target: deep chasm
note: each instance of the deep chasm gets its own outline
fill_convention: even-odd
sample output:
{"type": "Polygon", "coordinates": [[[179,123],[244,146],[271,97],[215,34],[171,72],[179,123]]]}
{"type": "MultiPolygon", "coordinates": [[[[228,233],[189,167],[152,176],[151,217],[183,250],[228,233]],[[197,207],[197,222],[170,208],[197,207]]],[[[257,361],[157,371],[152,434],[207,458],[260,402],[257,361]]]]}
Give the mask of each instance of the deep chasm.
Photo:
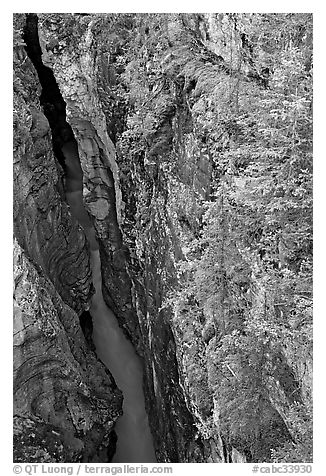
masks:
{"type": "Polygon", "coordinates": [[[312,462],[312,15],[308,13],[252,14],[228,13],[129,13],[86,14],[22,13],[14,15],[14,157],[14,462],[75,463],[79,462],[236,463],[246,462],[305,463],[312,462]]]}

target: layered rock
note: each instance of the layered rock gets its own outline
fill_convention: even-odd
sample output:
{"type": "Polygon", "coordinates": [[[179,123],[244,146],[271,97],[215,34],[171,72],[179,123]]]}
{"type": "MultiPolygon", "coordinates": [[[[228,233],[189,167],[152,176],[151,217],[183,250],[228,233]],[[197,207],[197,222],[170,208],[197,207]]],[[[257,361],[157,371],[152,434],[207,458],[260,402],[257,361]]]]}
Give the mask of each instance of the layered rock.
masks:
{"type": "MultiPolygon", "coordinates": [[[[63,181],[63,170],[53,154],[49,122],[40,108],[39,97],[41,90],[36,73],[22,45],[15,47],[14,68],[14,170],[14,232],[19,243],[31,259],[40,266],[52,281],[65,302],[79,313],[86,307],[92,294],[91,273],[85,235],[70,214],[64,198],[63,181]]],[[[21,19],[21,28],[25,25],[21,19]]]]}
{"type": "MultiPolygon", "coordinates": [[[[199,231],[203,204],[210,196],[212,175],[212,159],[198,126],[194,130],[194,120],[202,119],[204,112],[200,99],[190,114],[190,107],[205,90],[205,73],[202,80],[200,72],[205,63],[197,63],[198,70],[183,73],[171,67],[169,54],[161,67],[161,71],[148,87],[140,73],[138,90],[132,89],[138,81],[128,79],[128,75],[138,73],[120,55],[129,48],[143,48],[131,35],[133,19],[118,19],[110,15],[97,16],[62,15],[39,15],[39,32],[42,49],[42,62],[52,69],[67,106],[67,117],[77,139],[84,177],[84,202],[93,218],[101,253],[104,298],[119,319],[144,361],[145,371],[145,394],[158,460],[177,462],[221,462],[230,460],[232,450],[237,461],[244,458],[233,449],[228,452],[218,432],[218,416],[214,425],[211,421],[215,406],[209,391],[209,378],[204,361],[197,363],[203,369],[202,382],[194,382],[191,367],[194,363],[194,356],[205,352],[199,338],[190,327],[188,336],[179,330],[165,301],[177,282],[176,263],[184,258],[187,246],[199,231]],[[135,103],[135,115],[142,115],[150,132],[146,142],[133,131],[138,125],[126,125],[126,109],[118,84],[122,73],[125,88],[130,88],[129,100],[135,103]],[[144,114],[138,101],[144,100],[144,114]],[[117,154],[112,141],[116,142],[117,154]]],[[[182,49],[183,64],[194,60],[192,50],[184,48],[180,20],[171,14],[169,37],[177,52],[182,49]]],[[[216,53],[208,67],[210,75],[226,75],[229,71],[216,53]]],[[[145,50],[139,61],[147,61],[147,72],[155,71],[159,60],[151,57],[145,50]]]]}
{"type": "MultiPolygon", "coordinates": [[[[158,229],[145,228],[135,248],[125,247],[131,238],[134,242],[134,235],[125,235],[123,240],[123,225],[130,210],[128,202],[126,213],[121,197],[126,190],[120,191],[120,177],[129,166],[128,161],[118,170],[115,152],[107,127],[110,120],[102,111],[108,112],[108,106],[101,101],[100,91],[104,89],[110,94],[112,75],[102,73],[109,66],[106,59],[109,50],[105,51],[105,43],[98,38],[101,34],[99,18],[74,15],[39,15],[39,29],[44,63],[52,68],[67,106],[67,118],[73,129],[78,145],[84,176],[84,196],[85,206],[93,217],[101,255],[104,297],[107,303],[115,313],[140,354],[144,357],[145,375],[145,397],[157,454],[158,461],[205,461],[202,445],[197,438],[193,418],[187,407],[178,372],[174,339],[165,311],[158,311],[162,303],[163,275],[159,277],[158,272],[169,276],[169,252],[170,241],[161,222],[162,217],[165,221],[164,198],[158,193],[148,211],[152,214],[151,224],[158,220],[158,229]],[[162,253],[159,272],[155,261],[158,249],[162,253]],[[145,256],[143,252],[145,242],[149,246],[145,256]],[[155,250],[150,258],[152,245],[155,250]]],[[[146,174],[146,179],[139,189],[139,202],[143,203],[148,185],[152,189],[152,182],[145,169],[138,171],[146,174]]],[[[110,16],[104,16],[104,25],[108,27],[110,16]]],[[[140,174],[135,180],[135,184],[142,180],[140,174]]],[[[144,226],[142,220],[138,226],[144,226]]]]}
{"type": "Polygon", "coordinates": [[[52,283],[39,266],[32,263],[26,255],[15,239],[14,248],[14,396],[14,460],[18,462],[57,462],[96,461],[107,460],[106,452],[114,453],[114,442],[113,426],[121,411],[121,396],[109,374],[86,345],[79,323],[78,315],[62,299],[52,283]]]}
{"type": "MultiPolygon", "coordinates": [[[[238,133],[237,125],[228,120],[227,109],[257,98],[268,87],[269,71],[263,55],[255,57],[247,35],[251,27],[249,17],[231,14],[97,15],[73,14],[40,14],[38,28],[42,51],[42,61],[53,73],[66,104],[67,118],[77,142],[83,176],[85,205],[94,224],[101,254],[104,297],[144,360],[146,403],[159,462],[241,462],[254,455],[239,435],[226,442],[221,426],[219,395],[217,369],[218,330],[209,312],[196,313],[197,302],[185,299],[184,308],[176,309],[171,305],[183,265],[191,254],[204,226],[206,201],[214,201],[215,188],[222,176],[232,185],[235,197],[243,196],[252,183],[238,176],[241,165],[234,162],[232,171],[220,156],[231,148],[238,133]]],[[[289,438],[281,413],[288,403],[276,392],[277,380],[270,382],[270,394],[262,404],[261,445],[258,438],[254,458],[267,458],[273,440],[289,438]]],[[[280,362],[278,369],[282,380],[300,380],[288,370],[293,363],[293,349],[288,349],[287,362],[280,362]]],[[[297,375],[311,361],[297,364],[297,375]]],[[[309,396],[310,383],[305,379],[305,393],[309,396]]]]}
{"type": "Polygon", "coordinates": [[[40,106],[39,98],[42,90],[35,70],[24,48],[23,35],[26,19],[25,15],[15,15],[14,20],[14,264],[15,273],[14,304],[14,440],[15,461],[55,462],[94,461],[107,461],[115,446],[114,424],[121,412],[121,395],[112,378],[87,345],[79,323],[79,315],[88,308],[93,291],[92,286],[88,244],[85,234],[71,214],[65,199],[63,183],[63,169],[53,154],[50,126],[40,106]]]}

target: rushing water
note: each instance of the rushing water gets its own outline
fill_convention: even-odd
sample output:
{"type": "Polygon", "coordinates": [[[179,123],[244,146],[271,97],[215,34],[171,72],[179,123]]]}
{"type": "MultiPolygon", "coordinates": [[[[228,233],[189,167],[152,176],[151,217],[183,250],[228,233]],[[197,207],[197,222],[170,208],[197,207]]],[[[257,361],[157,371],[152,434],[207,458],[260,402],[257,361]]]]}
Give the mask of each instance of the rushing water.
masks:
{"type": "Polygon", "coordinates": [[[101,263],[95,233],[83,204],[82,191],[76,190],[66,194],[72,213],[83,227],[90,243],[91,249],[91,261],[94,285],[96,292],[92,299],[90,313],[93,319],[93,339],[98,357],[110,371],[123,395],[123,414],[117,422],[115,429],[118,439],[116,453],[113,458],[113,462],[121,463],[125,462],[140,463],[156,462],[155,454],[145,406],[143,387],[143,374],[141,362],[130,341],[126,338],[113,313],[106,305],[103,298],[102,291],[101,263]]]}
{"type": "Polygon", "coordinates": [[[119,326],[116,318],[112,312],[106,305],[103,299],[101,287],[101,276],[99,250],[91,251],[93,275],[93,280],[96,292],[92,300],[90,312],[93,318],[93,339],[98,356],[109,369],[123,394],[123,414],[118,421],[116,427],[116,432],[118,436],[117,450],[112,462],[156,462],[155,455],[146,412],[142,385],[143,381],[142,365],[130,341],[125,337],[123,332],[119,326]]]}

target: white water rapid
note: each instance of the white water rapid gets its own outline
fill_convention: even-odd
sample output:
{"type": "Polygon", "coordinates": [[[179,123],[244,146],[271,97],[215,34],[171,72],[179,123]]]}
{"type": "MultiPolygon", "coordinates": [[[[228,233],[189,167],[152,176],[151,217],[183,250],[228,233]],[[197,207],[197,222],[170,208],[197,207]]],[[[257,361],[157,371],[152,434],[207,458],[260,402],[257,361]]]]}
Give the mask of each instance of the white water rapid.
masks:
{"type": "Polygon", "coordinates": [[[110,371],[123,395],[123,414],[117,422],[115,429],[118,438],[116,452],[112,461],[118,463],[147,463],[156,462],[155,454],[145,406],[143,387],[143,374],[141,362],[131,343],[125,336],[114,314],[106,305],[103,298],[102,291],[101,263],[95,233],[83,204],[82,191],[77,190],[66,193],[67,201],[70,206],[71,212],[83,227],[90,243],[91,251],[91,262],[93,277],[93,281],[96,292],[92,299],[90,313],[93,319],[93,339],[98,357],[110,371]]]}

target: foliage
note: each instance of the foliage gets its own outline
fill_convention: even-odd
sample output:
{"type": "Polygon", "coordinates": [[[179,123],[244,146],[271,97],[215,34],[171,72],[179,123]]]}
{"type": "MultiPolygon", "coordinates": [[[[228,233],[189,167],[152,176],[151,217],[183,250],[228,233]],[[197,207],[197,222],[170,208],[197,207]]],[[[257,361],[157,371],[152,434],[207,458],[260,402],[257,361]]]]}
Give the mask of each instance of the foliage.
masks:
{"type": "Polygon", "coordinates": [[[309,429],[311,410],[310,378],[300,370],[310,365],[312,350],[312,19],[310,14],[217,14],[212,16],[210,30],[201,14],[130,14],[113,16],[94,25],[104,36],[117,72],[111,87],[113,100],[103,97],[110,131],[119,118],[119,126],[114,132],[121,167],[126,215],[130,234],[145,233],[156,194],[162,193],[161,203],[169,203],[169,214],[182,248],[177,257],[178,283],[173,285],[167,305],[174,309],[173,328],[182,349],[183,367],[191,401],[201,415],[198,425],[202,432],[211,433],[213,407],[218,405],[219,415],[213,424],[224,440],[246,454],[249,460],[297,461],[309,459],[311,433],[309,429]],[[208,160],[211,172],[210,190],[203,198],[196,181],[202,155],[208,160]],[[110,27],[107,31],[100,26],[108,20],[110,27]],[[134,189],[138,189],[137,201],[132,201],[134,189]]]}
{"type": "Polygon", "coordinates": [[[293,441],[287,442],[281,446],[278,447],[271,452],[271,461],[277,463],[288,461],[295,463],[300,463],[304,462],[307,463],[312,462],[313,449],[312,442],[313,437],[312,416],[310,409],[300,405],[296,405],[290,408],[289,415],[288,415],[293,437],[293,441]]]}
{"type": "Polygon", "coordinates": [[[183,279],[177,301],[191,295],[209,322],[214,322],[215,334],[208,357],[211,370],[210,384],[220,407],[220,427],[224,436],[238,448],[249,452],[251,458],[268,460],[271,448],[278,446],[274,453],[275,461],[309,460],[308,451],[292,441],[298,431],[305,436],[305,448],[309,447],[309,418],[299,420],[297,432],[288,431],[294,416],[286,406],[300,404],[307,414],[311,414],[311,399],[303,403],[302,389],[305,384],[295,365],[311,359],[312,259],[312,100],[311,67],[308,40],[311,31],[310,16],[292,16],[257,15],[252,18],[241,16],[237,26],[244,22],[251,47],[251,59],[272,69],[266,89],[223,73],[210,89],[217,71],[204,72],[200,85],[200,92],[205,94],[205,100],[198,100],[193,108],[197,135],[205,136],[215,163],[215,193],[203,219],[204,227],[200,239],[193,242],[193,253],[187,253],[188,262],[180,268],[183,279]],[[281,23],[282,27],[278,35],[273,34],[281,23]]]}

